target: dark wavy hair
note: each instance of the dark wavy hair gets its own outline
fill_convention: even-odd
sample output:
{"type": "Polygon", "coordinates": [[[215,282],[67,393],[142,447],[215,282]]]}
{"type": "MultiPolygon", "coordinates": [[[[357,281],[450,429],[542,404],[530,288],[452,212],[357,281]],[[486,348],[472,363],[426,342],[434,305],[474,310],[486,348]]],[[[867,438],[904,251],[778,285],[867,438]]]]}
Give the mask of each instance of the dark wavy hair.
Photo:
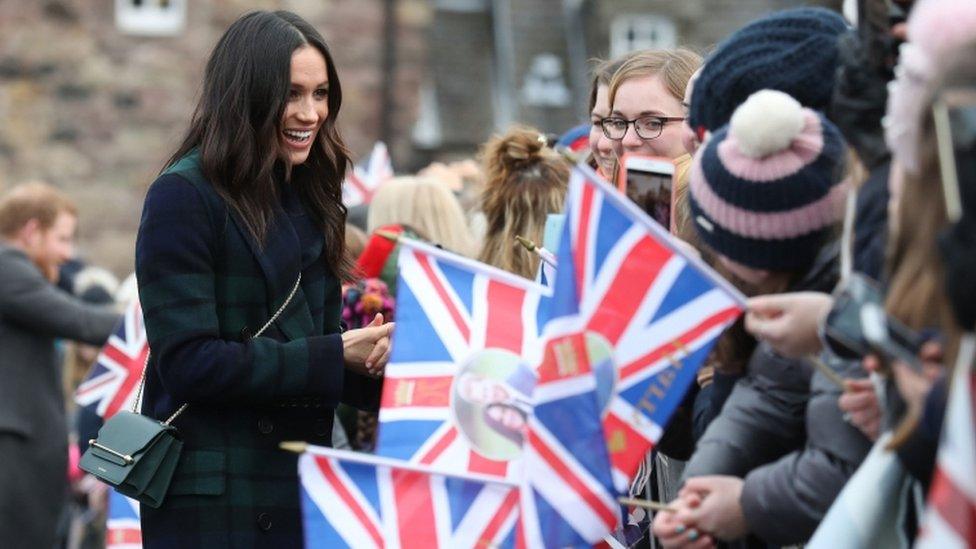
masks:
{"type": "Polygon", "coordinates": [[[279,201],[274,175],[276,170],[288,169],[279,158],[281,124],[291,83],[291,59],[294,51],[304,46],[315,47],[325,57],[329,84],[327,117],[318,133],[306,162],[291,169],[291,180],[309,213],[325,234],[328,264],[335,275],[346,278],[352,265],[343,253],[346,211],[341,198],[341,188],[350,155],[334,124],[341,104],[341,88],[334,61],[322,36],[300,16],[287,11],[257,11],[246,14],[232,24],[217,43],[207,63],[202,93],[185,137],[166,165],[170,166],[195,148],[200,150],[202,170],[215,189],[242,218],[252,236],[262,245],[279,201]]]}

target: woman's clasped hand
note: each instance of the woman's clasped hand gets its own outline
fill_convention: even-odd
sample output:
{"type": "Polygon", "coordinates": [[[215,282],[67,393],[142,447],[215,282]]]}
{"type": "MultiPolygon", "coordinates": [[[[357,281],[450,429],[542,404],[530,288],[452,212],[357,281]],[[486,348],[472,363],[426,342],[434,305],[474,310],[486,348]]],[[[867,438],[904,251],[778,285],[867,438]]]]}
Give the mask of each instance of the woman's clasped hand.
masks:
{"type": "Polygon", "coordinates": [[[375,377],[382,376],[390,356],[391,346],[391,339],[395,323],[391,322],[384,324],[384,319],[382,313],[377,313],[371,323],[365,327],[346,331],[342,334],[343,352],[346,367],[354,372],[375,377]]]}

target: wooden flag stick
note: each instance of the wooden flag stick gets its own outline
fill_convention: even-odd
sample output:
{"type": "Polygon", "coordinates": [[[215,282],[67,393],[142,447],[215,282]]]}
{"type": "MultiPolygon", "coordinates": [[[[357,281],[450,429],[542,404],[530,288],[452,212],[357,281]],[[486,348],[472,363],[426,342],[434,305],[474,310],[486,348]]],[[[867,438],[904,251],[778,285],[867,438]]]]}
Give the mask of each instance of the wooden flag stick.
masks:
{"type": "Polygon", "coordinates": [[[385,230],[379,229],[375,231],[375,234],[393,242],[398,242],[400,238],[400,234],[385,230]]]}
{"type": "Polygon", "coordinates": [[[833,383],[839,387],[842,391],[846,391],[846,386],[844,378],[842,377],[835,371],[827,365],[818,357],[813,355],[809,355],[808,358],[813,365],[826,377],[833,383]]]}
{"type": "Polygon", "coordinates": [[[287,451],[300,454],[305,452],[308,446],[308,443],[303,441],[284,441],[279,444],[279,448],[287,451]]]}
{"type": "Polygon", "coordinates": [[[656,511],[669,512],[675,512],[675,509],[671,508],[667,504],[655,501],[631,498],[627,497],[619,497],[618,502],[624,505],[639,507],[656,511]]]}

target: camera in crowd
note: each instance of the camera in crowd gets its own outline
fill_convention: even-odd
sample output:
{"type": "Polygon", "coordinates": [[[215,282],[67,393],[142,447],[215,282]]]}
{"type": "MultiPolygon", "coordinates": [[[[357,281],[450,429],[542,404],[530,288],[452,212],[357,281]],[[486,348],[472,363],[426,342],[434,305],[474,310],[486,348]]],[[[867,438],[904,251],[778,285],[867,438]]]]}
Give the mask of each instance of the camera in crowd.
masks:
{"type": "Polygon", "coordinates": [[[823,339],[828,350],[840,358],[849,359],[860,359],[870,354],[878,355],[886,363],[895,360],[903,361],[918,371],[921,365],[918,355],[926,340],[924,336],[912,330],[885,312],[881,290],[875,282],[865,276],[854,273],[835,295],[834,306],[827,315],[823,328],[823,339]]]}

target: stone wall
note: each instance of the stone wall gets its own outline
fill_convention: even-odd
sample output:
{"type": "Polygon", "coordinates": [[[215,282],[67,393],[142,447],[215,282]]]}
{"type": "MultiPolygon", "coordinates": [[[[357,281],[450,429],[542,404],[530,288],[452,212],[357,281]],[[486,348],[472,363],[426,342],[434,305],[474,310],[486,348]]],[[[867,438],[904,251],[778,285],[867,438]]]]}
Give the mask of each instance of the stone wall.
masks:
{"type": "MultiPolygon", "coordinates": [[[[379,134],[383,16],[382,0],[189,0],[185,31],[177,37],[151,38],[124,35],[115,28],[112,0],[0,0],[0,190],[27,180],[45,180],[65,190],[80,207],[79,249],[84,258],[124,276],[132,271],[134,240],[145,190],[181,138],[195,101],[206,57],[224,29],[241,14],[254,9],[290,9],[308,19],[325,35],[336,59],[345,94],[340,126],[355,156],[365,155],[379,134]]],[[[410,155],[409,131],[415,115],[416,95],[426,58],[425,43],[431,12],[425,0],[397,0],[398,32],[393,131],[399,138],[391,144],[395,160],[410,155]]]]}
{"type": "MultiPolygon", "coordinates": [[[[149,38],[121,34],[114,25],[114,0],[0,0],[0,190],[26,180],[41,179],[59,186],[78,202],[81,214],[79,246],[82,256],[123,276],[131,272],[135,233],[146,188],[181,138],[195,101],[206,57],[223,30],[241,14],[254,9],[290,9],[309,19],[326,37],[338,65],[345,95],[339,125],[356,159],[366,154],[381,132],[383,69],[383,0],[189,0],[185,30],[177,37],[149,38]]],[[[508,25],[512,44],[512,117],[558,132],[580,120],[589,82],[569,73],[577,68],[567,55],[566,22],[562,0],[508,0],[508,21],[493,21],[490,1],[394,0],[398,24],[393,89],[391,153],[398,172],[416,169],[431,159],[469,154],[498,128],[498,60],[494,56],[495,25],[508,25]],[[571,105],[557,108],[522,104],[522,90],[527,71],[539,53],[550,53],[561,59],[564,81],[574,91],[571,105]],[[427,147],[411,142],[422,83],[439,111],[426,128],[437,132],[437,143],[427,147]]],[[[764,11],[801,4],[838,4],[834,0],[595,0],[586,2],[585,29],[570,31],[585,34],[586,58],[607,55],[609,25],[614,14],[654,12],[674,19],[681,43],[706,47],[764,11]]]]}

